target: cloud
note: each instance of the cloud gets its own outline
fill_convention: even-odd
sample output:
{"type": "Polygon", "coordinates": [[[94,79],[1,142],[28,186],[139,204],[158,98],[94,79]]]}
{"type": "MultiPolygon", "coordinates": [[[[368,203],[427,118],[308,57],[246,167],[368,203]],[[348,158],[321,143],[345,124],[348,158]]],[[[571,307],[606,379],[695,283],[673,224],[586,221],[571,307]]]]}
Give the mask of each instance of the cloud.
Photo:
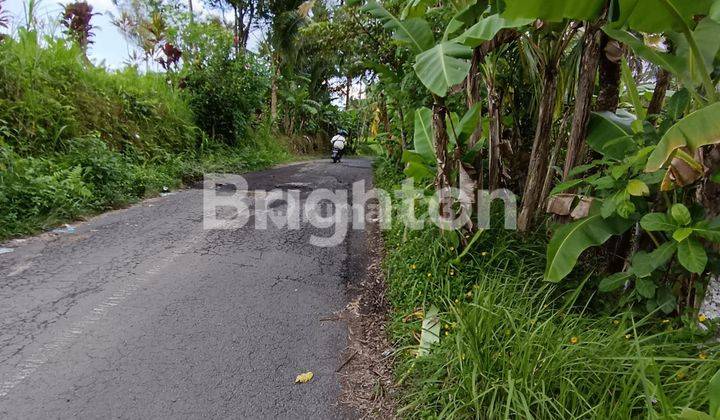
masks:
{"type": "Polygon", "coordinates": [[[94,11],[101,13],[105,13],[109,11],[112,12],[116,12],[117,9],[111,0],[88,0],[88,2],[94,9],[94,11]]]}

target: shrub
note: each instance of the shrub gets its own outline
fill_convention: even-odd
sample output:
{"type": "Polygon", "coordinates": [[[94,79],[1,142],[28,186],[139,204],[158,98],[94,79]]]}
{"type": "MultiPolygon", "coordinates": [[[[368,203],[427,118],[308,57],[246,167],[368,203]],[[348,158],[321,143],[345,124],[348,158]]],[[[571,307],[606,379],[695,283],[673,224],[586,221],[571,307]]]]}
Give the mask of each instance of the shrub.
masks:
{"type": "MultiPolygon", "coordinates": [[[[287,158],[281,145],[271,142],[266,129],[256,130],[240,149],[210,141],[194,123],[194,115],[185,96],[175,89],[164,74],[139,74],[133,67],[115,73],[88,64],[79,48],[61,40],[49,39],[40,42],[36,33],[20,30],[17,39],[8,38],[0,44],[0,210],[0,239],[30,233],[80,216],[128,204],[146,196],[199,179],[206,169],[217,171],[242,171],[256,169],[287,158]]],[[[252,118],[241,110],[251,113],[261,106],[259,86],[263,86],[260,64],[248,57],[245,61],[230,60],[223,63],[234,71],[224,75],[221,67],[212,67],[213,84],[229,87],[217,98],[226,98],[231,94],[235,109],[215,101],[216,110],[231,111],[233,133],[246,128],[252,118]]],[[[205,93],[212,95],[210,83],[205,93]]]]}
{"type": "Polygon", "coordinates": [[[0,238],[16,234],[29,233],[34,228],[46,226],[56,221],[77,216],[88,206],[92,197],[92,189],[83,181],[83,168],[79,166],[62,166],[47,158],[20,157],[7,147],[1,147],[0,152],[0,209],[0,238]]]}
{"type": "Polygon", "coordinates": [[[265,103],[269,86],[269,71],[265,65],[250,53],[234,58],[230,57],[229,51],[219,52],[210,57],[207,63],[189,70],[184,79],[192,110],[195,114],[197,125],[212,137],[220,140],[229,145],[242,144],[240,140],[249,137],[250,131],[265,103]]]}
{"type": "MultiPolygon", "coordinates": [[[[684,325],[681,320],[661,319],[631,309],[613,317],[596,310],[589,304],[593,297],[582,295],[587,280],[576,283],[551,284],[543,280],[545,238],[538,236],[523,238],[515,233],[494,227],[483,232],[461,259],[457,238],[451,233],[440,234],[435,228],[407,232],[397,220],[386,234],[388,298],[393,308],[390,330],[398,350],[396,372],[403,389],[401,415],[410,418],[632,418],[648,417],[672,418],[687,407],[704,410],[708,405],[708,383],[718,370],[720,347],[712,338],[715,329],[701,330],[696,322],[684,325]],[[416,357],[424,314],[432,306],[439,307],[442,328],[439,341],[426,356],[416,357]]],[[[377,186],[389,190],[403,178],[391,161],[381,159],[376,171],[377,186]]]]}

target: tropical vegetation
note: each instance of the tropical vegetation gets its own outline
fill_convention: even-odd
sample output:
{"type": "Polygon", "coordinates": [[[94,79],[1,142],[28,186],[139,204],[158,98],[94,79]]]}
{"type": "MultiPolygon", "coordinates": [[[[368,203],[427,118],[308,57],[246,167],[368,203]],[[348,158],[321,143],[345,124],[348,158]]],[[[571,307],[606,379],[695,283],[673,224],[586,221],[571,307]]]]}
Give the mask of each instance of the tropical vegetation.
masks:
{"type": "Polygon", "coordinates": [[[423,191],[416,198],[418,212],[426,212],[431,197],[438,195],[444,217],[476,212],[478,191],[504,189],[518,194],[517,232],[507,230],[499,207],[488,227],[471,221],[458,228],[409,230],[397,216],[385,236],[385,267],[400,416],[411,418],[720,418],[720,351],[717,324],[701,305],[720,268],[720,0],[459,0],[446,3],[428,0],[350,0],[336,4],[319,0],[206,0],[201,14],[192,0],[112,0],[117,10],[111,20],[132,47],[122,70],[92,61],[96,12],[84,1],[63,5],[51,30],[33,14],[38,0],[28,0],[24,21],[12,25],[0,9],[0,98],[0,238],[23,235],[81,216],[115,207],[197,180],[206,171],[248,171],[290,158],[291,154],[323,152],[337,128],[348,130],[351,150],[376,156],[375,183],[390,191],[409,178],[423,191]]]}

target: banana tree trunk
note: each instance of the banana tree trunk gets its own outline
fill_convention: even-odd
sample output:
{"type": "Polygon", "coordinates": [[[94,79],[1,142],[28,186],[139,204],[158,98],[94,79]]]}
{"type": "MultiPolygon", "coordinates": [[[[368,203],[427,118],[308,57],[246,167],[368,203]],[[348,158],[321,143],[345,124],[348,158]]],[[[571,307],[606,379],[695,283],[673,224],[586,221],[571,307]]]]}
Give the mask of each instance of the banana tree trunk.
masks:
{"type": "Polygon", "coordinates": [[[384,93],[380,92],[380,119],[383,125],[383,131],[388,134],[388,139],[392,140],[394,136],[393,136],[390,124],[390,119],[389,119],[387,103],[384,93]]]}
{"type": "Polygon", "coordinates": [[[669,85],[670,84],[671,74],[667,71],[663,69],[659,69],[656,76],[656,83],[652,98],[648,108],[647,116],[656,116],[660,114],[663,106],[669,85]]]}
{"type": "Polygon", "coordinates": [[[537,126],[524,190],[522,207],[518,220],[518,231],[527,232],[532,228],[539,208],[543,184],[547,173],[550,138],[552,134],[553,116],[556,103],[558,82],[557,77],[557,68],[548,65],[543,72],[543,82],[537,126]]]}
{"type": "Polygon", "coordinates": [[[594,24],[587,28],[584,38],[584,48],[580,66],[579,79],[577,83],[576,101],[570,136],[568,140],[568,147],[563,172],[563,179],[567,180],[570,172],[582,159],[583,143],[587,135],[587,129],[591,113],[591,109],[601,52],[600,47],[600,40],[602,31],[598,25],[594,24]]]}
{"type": "MultiPolygon", "coordinates": [[[[715,319],[720,318],[720,276],[716,273],[711,276],[707,287],[705,299],[700,308],[700,312],[711,319],[715,319]]],[[[699,190],[700,201],[706,209],[709,217],[716,217],[720,215],[720,185],[709,180],[705,180],[705,185],[699,190]]],[[[710,169],[710,173],[717,173],[720,169],[720,145],[715,145],[704,157],[704,163],[710,169]]]]}
{"type": "Polygon", "coordinates": [[[489,168],[488,184],[490,190],[495,190],[499,188],[501,167],[500,142],[501,138],[500,105],[501,100],[497,91],[496,85],[490,77],[487,81],[488,97],[489,135],[489,168]]]}
{"type": "Polygon", "coordinates": [[[448,145],[449,141],[447,132],[446,121],[447,109],[445,106],[444,99],[436,96],[433,108],[434,145],[436,156],[437,169],[435,181],[435,188],[441,195],[442,199],[440,203],[440,216],[449,217],[449,212],[451,209],[444,200],[446,192],[451,185],[449,176],[450,172],[450,165],[448,151],[448,145]]]}
{"type": "MultiPolygon", "coordinates": [[[[480,47],[476,47],[473,52],[471,63],[471,68],[468,76],[466,80],[466,87],[467,107],[469,109],[482,100],[480,95],[479,82],[480,78],[479,73],[479,66],[484,57],[480,47]]],[[[467,146],[468,149],[472,149],[478,142],[482,135],[482,119],[480,119],[474,131],[468,141],[467,146]]]]}
{"type": "Polygon", "coordinates": [[[404,125],[404,113],[402,105],[399,103],[397,103],[397,107],[398,117],[400,121],[400,131],[401,139],[402,151],[408,150],[408,145],[407,136],[404,125]]]}
{"type": "Polygon", "coordinates": [[[605,111],[616,112],[619,104],[619,90],[621,75],[621,60],[623,51],[623,47],[619,42],[612,39],[603,33],[601,42],[600,71],[599,77],[600,89],[598,96],[596,110],[601,112],[605,111]]]}
{"type": "Polygon", "coordinates": [[[571,111],[569,107],[563,115],[558,133],[560,133],[553,146],[548,167],[545,178],[541,195],[540,202],[543,209],[546,208],[548,198],[549,198],[552,188],[555,175],[555,166],[561,155],[565,142],[569,138],[565,134],[571,111]]]}

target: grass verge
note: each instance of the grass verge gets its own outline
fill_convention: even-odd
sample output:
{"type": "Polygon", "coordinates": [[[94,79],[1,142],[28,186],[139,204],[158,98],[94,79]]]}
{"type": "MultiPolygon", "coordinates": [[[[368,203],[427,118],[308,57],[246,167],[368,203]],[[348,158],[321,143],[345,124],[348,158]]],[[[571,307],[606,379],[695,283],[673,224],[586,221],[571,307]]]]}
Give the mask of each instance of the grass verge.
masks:
{"type": "Polygon", "coordinates": [[[0,147],[0,240],[36,233],[60,224],[115,208],[123,207],[168,189],[175,189],[201,179],[204,173],[241,173],[259,170],[293,159],[284,147],[267,139],[256,139],[255,144],[231,147],[216,143],[209,143],[199,152],[174,155],[169,153],[163,157],[147,161],[136,161],[120,153],[110,150],[104,142],[89,138],[75,141],[69,152],[49,154],[35,157],[21,157],[8,147],[0,147]]]}
{"type": "MultiPolygon", "coordinates": [[[[589,301],[601,297],[582,294],[583,279],[572,288],[543,282],[545,238],[540,237],[522,238],[514,233],[495,228],[484,232],[458,264],[458,251],[451,238],[431,228],[420,231],[407,231],[395,220],[392,230],[386,232],[387,255],[385,265],[393,314],[391,334],[398,350],[396,377],[402,388],[400,416],[410,418],[618,418],[674,418],[686,407],[707,411],[709,398],[708,383],[720,367],[720,346],[696,326],[685,326],[676,321],[651,316],[642,318],[629,311],[617,315],[594,310],[589,301]],[[440,308],[442,325],[441,340],[427,356],[415,357],[424,311],[433,305],[440,308]]],[[[392,165],[381,160],[376,168],[376,186],[392,191],[400,176],[392,165]]]]}

